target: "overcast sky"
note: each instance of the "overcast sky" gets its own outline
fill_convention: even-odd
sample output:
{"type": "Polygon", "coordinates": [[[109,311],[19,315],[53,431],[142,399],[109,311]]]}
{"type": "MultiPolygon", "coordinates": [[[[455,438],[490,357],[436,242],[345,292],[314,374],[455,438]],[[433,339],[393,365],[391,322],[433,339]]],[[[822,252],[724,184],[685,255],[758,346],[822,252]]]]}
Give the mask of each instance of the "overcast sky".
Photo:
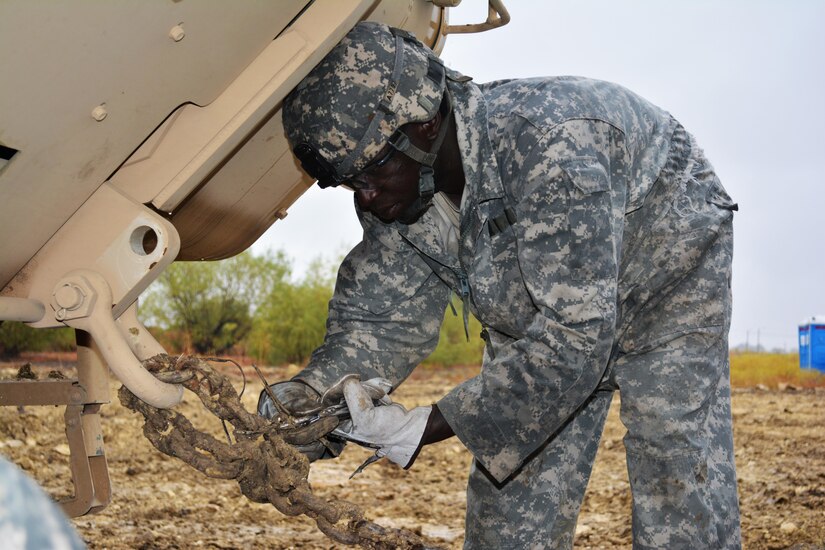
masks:
{"type": "MultiPolygon", "coordinates": [[[[825,0],[504,0],[513,20],[506,27],[478,35],[450,35],[442,55],[448,65],[481,82],[503,78],[571,74],[618,82],[672,113],[698,140],[741,210],[735,216],[734,301],[731,345],[760,342],[763,347],[796,350],[797,325],[802,319],[825,312],[825,136],[825,0]]],[[[315,257],[333,258],[343,254],[360,240],[360,230],[352,208],[352,194],[342,189],[322,191],[313,187],[290,208],[288,218],[275,224],[253,247],[253,251],[283,250],[292,258],[298,275],[315,257]]],[[[486,1],[464,0],[464,5],[451,12],[452,24],[486,18],[486,1]]]]}

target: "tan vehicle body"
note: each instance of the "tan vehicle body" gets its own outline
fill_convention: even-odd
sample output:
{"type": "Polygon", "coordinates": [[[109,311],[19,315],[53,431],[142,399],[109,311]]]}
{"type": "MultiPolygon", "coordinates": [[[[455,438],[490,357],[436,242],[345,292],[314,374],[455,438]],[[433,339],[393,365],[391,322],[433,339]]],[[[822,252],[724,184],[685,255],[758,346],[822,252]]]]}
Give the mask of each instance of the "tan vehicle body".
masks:
{"type": "Polygon", "coordinates": [[[375,20],[409,30],[438,52],[447,32],[473,32],[505,23],[507,16],[499,2],[490,2],[490,19],[478,28],[447,28],[447,7],[459,3],[453,0],[363,0],[125,1],[32,2],[28,0],[5,0],[0,9],[0,320],[23,321],[36,328],[69,326],[78,330],[78,380],[40,382],[8,381],[0,383],[0,405],[65,404],[76,496],[62,504],[74,516],[104,508],[110,495],[98,413],[100,404],[109,402],[108,368],[139,398],[157,407],[172,407],[181,400],[181,387],[159,381],[141,366],[141,361],[163,351],[137,319],[136,299],[173,260],[216,260],[244,251],[292,205],[313,182],[299,168],[287,145],[279,115],[283,98],[359,20],[375,20]]]}

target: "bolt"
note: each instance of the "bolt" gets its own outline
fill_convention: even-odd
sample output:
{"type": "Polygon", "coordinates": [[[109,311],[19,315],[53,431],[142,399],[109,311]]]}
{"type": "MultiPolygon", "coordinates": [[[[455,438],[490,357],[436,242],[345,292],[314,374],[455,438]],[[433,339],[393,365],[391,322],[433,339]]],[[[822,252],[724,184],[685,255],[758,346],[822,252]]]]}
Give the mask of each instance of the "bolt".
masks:
{"type": "Polygon", "coordinates": [[[55,303],[62,309],[68,310],[70,311],[78,308],[83,302],[85,296],[79,287],[70,283],[66,283],[54,291],[54,295],[55,303]]]}
{"type": "Polygon", "coordinates": [[[97,293],[94,287],[85,276],[78,272],[68,274],[55,285],[52,295],[50,304],[55,313],[57,320],[65,322],[69,320],[89,317],[97,302],[97,293]]]}
{"type": "Polygon", "coordinates": [[[182,26],[182,24],[178,24],[171,29],[169,35],[170,38],[177,42],[181,41],[185,36],[185,32],[182,26]]]}
{"type": "Polygon", "coordinates": [[[91,115],[93,119],[99,122],[104,120],[107,117],[108,113],[105,107],[105,104],[101,104],[92,110],[91,115]]]}
{"type": "Polygon", "coordinates": [[[76,390],[72,391],[71,390],[69,397],[71,402],[76,403],[80,402],[82,398],[81,392],[76,390]]]}

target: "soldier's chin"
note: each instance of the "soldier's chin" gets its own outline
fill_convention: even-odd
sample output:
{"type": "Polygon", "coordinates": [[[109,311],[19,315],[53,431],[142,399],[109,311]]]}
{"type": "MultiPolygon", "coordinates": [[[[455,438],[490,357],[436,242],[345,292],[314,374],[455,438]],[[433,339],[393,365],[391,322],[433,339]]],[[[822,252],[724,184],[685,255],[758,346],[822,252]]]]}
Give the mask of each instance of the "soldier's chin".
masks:
{"type": "Polygon", "coordinates": [[[411,225],[419,221],[424,214],[430,207],[432,203],[431,199],[426,201],[420,198],[419,198],[406,209],[397,217],[396,221],[406,225],[411,225]]]}

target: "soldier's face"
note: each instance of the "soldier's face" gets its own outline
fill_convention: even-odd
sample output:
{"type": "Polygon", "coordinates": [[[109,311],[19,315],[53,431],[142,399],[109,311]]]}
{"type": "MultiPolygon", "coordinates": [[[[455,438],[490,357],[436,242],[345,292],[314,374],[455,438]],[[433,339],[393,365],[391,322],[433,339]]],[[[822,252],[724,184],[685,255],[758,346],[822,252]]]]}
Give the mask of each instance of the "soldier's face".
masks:
{"type": "MultiPolygon", "coordinates": [[[[418,197],[419,164],[402,153],[395,153],[386,162],[373,167],[369,167],[357,177],[362,185],[355,187],[355,193],[359,206],[364,210],[373,214],[385,223],[391,223],[397,220],[406,223],[411,223],[416,212],[411,212],[416,206],[418,197]]],[[[390,151],[384,151],[378,156],[379,160],[390,151]]]]}

